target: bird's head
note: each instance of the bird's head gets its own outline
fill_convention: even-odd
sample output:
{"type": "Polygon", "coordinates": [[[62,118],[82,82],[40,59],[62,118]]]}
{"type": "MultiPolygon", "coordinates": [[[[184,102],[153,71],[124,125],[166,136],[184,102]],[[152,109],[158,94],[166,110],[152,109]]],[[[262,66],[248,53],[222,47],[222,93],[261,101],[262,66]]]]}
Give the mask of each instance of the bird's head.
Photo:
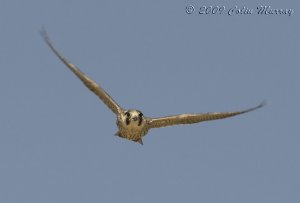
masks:
{"type": "Polygon", "coordinates": [[[124,112],[124,118],[126,125],[142,126],[140,125],[142,125],[144,121],[144,117],[142,112],[137,110],[127,110],[125,111],[124,112]]]}

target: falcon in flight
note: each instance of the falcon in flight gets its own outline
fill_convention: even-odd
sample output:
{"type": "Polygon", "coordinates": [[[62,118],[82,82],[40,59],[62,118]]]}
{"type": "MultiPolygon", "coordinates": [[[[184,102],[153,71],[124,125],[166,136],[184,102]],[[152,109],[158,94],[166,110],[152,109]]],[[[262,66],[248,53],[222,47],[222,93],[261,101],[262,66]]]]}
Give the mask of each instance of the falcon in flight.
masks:
{"type": "Polygon", "coordinates": [[[41,35],[46,43],[58,58],[79,78],[88,89],[98,96],[107,107],[116,115],[117,119],[116,123],[118,127],[118,131],[115,135],[138,143],[143,144],[142,139],[148,132],[151,129],[183,124],[192,124],[211,120],[222,119],[253,111],[264,106],[266,104],[263,102],[255,107],[239,111],[231,112],[217,112],[194,114],[182,114],[164,117],[156,118],[152,118],[144,116],[142,112],[138,110],[130,109],[124,109],[118,105],[108,93],[98,84],[90,78],[84,74],[81,70],[69,61],[53,46],[45,30],[41,30],[41,35]]]}

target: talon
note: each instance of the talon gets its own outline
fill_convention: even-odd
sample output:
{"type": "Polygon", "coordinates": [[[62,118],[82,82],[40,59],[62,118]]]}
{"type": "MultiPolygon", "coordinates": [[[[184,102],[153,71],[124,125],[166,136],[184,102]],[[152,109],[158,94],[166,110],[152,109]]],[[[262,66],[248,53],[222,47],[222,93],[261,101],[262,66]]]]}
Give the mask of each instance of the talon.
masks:
{"type": "Polygon", "coordinates": [[[143,145],[143,142],[141,138],[135,141],[139,143],[142,145],[143,145]]]}

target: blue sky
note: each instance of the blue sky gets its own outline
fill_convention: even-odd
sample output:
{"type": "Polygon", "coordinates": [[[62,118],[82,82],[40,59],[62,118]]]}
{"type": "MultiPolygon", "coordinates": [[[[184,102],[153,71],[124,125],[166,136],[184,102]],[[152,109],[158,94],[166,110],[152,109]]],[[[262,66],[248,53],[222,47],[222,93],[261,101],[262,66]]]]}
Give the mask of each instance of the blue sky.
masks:
{"type": "Polygon", "coordinates": [[[33,0],[23,1],[1,0],[0,7],[0,65],[1,69],[0,80],[1,101],[0,110],[0,202],[10,203],[97,202],[264,202],[300,202],[300,196],[300,110],[299,27],[299,1],[227,1],[221,5],[219,1],[165,1],[161,2],[129,0],[125,1],[92,0],[42,1],[33,0]],[[151,130],[144,140],[144,146],[113,136],[116,131],[115,117],[96,96],[89,92],[73,74],[58,60],[45,44],[38,34],[43,25],[46,29],[54,44],[63,54],[97,82],[123,107],[140,109],[147,116],[156,117],[180,113],[192,113],[239,110],[254,106],[264,100],[268,103],[266,107],[251,113],[228,119],[187,126],[180,126],[151,130]],[[194,5],[197,11],[202,5],[224,6],[228,9],[236,5],[254,9],[254,14],[229,16],[226,12],[219,15],[202,15],[195,13],[188,15],[185,11],[186,5],[194,5]],[[294,9],[293,15],[257,15],[255,8],[261,5],[269,5],[273,8],[294,9]]]}

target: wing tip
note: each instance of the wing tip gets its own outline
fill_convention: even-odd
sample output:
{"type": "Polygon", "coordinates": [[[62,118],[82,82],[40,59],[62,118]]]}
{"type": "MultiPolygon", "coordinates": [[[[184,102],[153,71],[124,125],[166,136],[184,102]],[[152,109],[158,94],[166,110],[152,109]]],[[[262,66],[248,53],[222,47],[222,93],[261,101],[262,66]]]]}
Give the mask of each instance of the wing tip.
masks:
{"type": "Polygon", "coordinates": [[[255,109],[261,108],[267,105],[267,101],[265,100],[263,100],[255,109]]]}
{"type": "Polygon", "coordinates": [[[244,111],[243,113],[245,113],[256,110],[263,107],[267,105],[267,104],[266,100],[263,100],[260,104],[255,107],[249,109],[244,111]]]}
{"type": "Polygon", "coordinates": [[[39,31],[39,33],[41,36],[45,41],[49,42],[49,40],[50,40],[46,29],[43,25],[39,31]]]}

